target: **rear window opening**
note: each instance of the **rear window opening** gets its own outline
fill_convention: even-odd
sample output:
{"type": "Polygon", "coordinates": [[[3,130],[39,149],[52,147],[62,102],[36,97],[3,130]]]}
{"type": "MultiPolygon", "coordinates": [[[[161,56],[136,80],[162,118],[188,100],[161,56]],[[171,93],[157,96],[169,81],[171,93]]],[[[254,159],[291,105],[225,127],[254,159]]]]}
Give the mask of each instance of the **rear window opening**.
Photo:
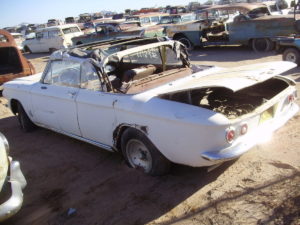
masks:
{"type": "Polygon", "coordinates": [[[288,83],[282,80],[274,78],[255,85],[243,89],[236,92],[226,88],[221,87],[205,88],[201,89],[184,91],[176,93],[170,94],[165,94],[160,96],[160,98],[168,100],[175,101],[205,108],[224,115],[229,119],[234,119],[252,112],[257,108],[262,105],[266,102],[274,97],[288,87],[290,85],[288,83]]]}
{"type": "Polygon", "coordinates": [[[2,47],[4,48],[0,48],[0,75],[4,75],[13,73],[14,74],[19,73],[23,71],[17,51],[14,47],[2,47]]]}

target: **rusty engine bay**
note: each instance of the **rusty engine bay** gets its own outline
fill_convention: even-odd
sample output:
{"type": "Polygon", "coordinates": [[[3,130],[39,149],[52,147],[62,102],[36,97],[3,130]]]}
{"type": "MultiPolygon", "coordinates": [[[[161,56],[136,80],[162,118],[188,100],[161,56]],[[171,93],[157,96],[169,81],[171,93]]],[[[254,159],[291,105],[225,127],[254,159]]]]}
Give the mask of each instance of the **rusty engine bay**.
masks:
{"type": "Polygon", "coordinates": [[[288,83],[280,79],[272,78],[263,82],[240,90],[235,92],[229,89],[222,87],[216,87],[188,90],[170,94],[164,94],[159,97],[167,100],[175,101],[205,108],[224,115],[229,119],[234,119],[252,112],[257,108],[267,102],[289,86],[288,83]]]}

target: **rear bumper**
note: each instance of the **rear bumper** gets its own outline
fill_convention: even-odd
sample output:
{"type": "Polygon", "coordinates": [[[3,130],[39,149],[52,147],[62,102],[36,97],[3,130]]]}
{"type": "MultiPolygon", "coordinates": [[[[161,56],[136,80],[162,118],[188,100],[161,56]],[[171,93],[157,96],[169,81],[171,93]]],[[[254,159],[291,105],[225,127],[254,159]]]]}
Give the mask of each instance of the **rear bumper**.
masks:
{"type": "Polygon", "coordinates": [[[23,194],[22,189],[25,187],[27,183],[23,174],[20,168],[20,163],[17,161],[12,161],[10,157],[10,171],[9,188],[11,188],[11,195],[9,199],[5,202],[0,205],[0,222],[5,220],[17,213],[20,209],[22,205],[23,201],[23,194]]]}
{"type": "Polygon", "coordinates": [[[203,152],[201,155],[202,158],[211,162],[215,164],[231,160],[239,157],[246,152],[256,145],[270,139],[274,131],[281,127],[299,111],[299,107],[297,104],[293,104],[290,109],[274,120],[269,121],[259,126],[256,130],[242,138],[239,142],[228,148],[217,151],[203,152]]]}

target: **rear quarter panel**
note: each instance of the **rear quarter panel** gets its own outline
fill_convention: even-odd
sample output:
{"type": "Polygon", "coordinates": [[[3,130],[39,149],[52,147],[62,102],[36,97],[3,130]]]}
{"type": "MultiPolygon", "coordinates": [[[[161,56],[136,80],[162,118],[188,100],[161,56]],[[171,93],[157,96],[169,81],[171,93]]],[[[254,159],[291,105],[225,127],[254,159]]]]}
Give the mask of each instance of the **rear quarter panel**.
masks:
{"type": "Polygon", "coordinates": [[[211,165],[211,163],[201,158],[201,152],[218,149],[225,146],[225,130],[228,125],[228,120],[223,115],[215,113],[209,110],[181,103],[164,100],[155,97],[147,100],[141,95],[136,95],[129,98],[128,100],[127,96],[121,97],[114,105],[117,121],[117,125],[124,124],[143,126],[148,137],[156,147],[160,150],[163,155],[171,161],[177,163],[192,166],[204,166],[211,165]]]}

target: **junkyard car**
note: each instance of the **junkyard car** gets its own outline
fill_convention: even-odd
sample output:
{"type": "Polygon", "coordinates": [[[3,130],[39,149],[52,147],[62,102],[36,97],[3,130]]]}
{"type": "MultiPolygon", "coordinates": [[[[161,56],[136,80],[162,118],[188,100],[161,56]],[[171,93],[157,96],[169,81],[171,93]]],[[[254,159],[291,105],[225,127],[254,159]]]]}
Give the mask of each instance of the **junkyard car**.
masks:
{"type": "Polygon", "coordinates": [[[109,22],[105,23],[100,23],[96,24],[95,28],[95,32],[72,38],[73,45],[77,45],[99,41],[118,39],[122,38],[137,37],[147,37],[162,36],[163,34],[163,28],[159,26],[153,26],[144,28],[140,27],[139,22],[132,22],[122,23],[112,22],[109,22]]]}
{"type": "Polygon", "coordinates": [[[295,63],[299,66],[300,64],[300,40],[299,38],[291,37],[282,37],[276,39],[276,53],[278,54],[282,54],[282,59],[285,61],[289,61],[295,63]]]}
{"type": "Polygon", "coordinates": [[[213,6],[198,13],[199,22],[192,22],[179,25],[175,25],[167,29],[167,34],[169,37],[182,42],[189,48],[196,46],[225,45],[247,45],[252,47],[256,51],[266,51],[274,49],[274,45],[272,38],[279,36],[289,36],[293,34],[298,34],[300,30],[298,25],[300,21],[295,20],[292,15],[271,15],[266,6],[262,4],[251,4],[242,3],[238,4],[213,6]]]}
{"type": "Polygon", "coordinates": [[[8,142],[4,135],[0,132],[0,222],[5,220],[17,213],[20,209],[22,205],[23,201],[23,195],[22,190],[26,185],[26,181],[24,177],[20,168],[20,163],[17,161],[13,161],[11,157],[8,156],[9,151],[9,147],[8,142]]]}
{"type": "Polygon", "coordinates": [[[13,79],[19,77],[31,75],[35,73],[35,70],[32,64],[23,56],[15,42],[15,41],[11,34],[4,30],[0,30],[0,92],[3,89],[2,84],[5,82],[13,79]]]}
{"type": "Polygon", "coordinates": [[[13,37],[15,41],[17,46],[19,49],[20,50],[22,51],[23,49],[23,41],[25,40],[22,34],[18,33],[11,33],[11,34],[13,37]]]}
{"type": "Polygon", "coordinates": [[[168,171],[171,162],[197,167],[214,165],[240,156],[290,119],[299,109],[295,102],[296,94],[295,82],[288,78],[277,75],[297,66],[290,62],[274,62],[238,67],[230,69],[211,66],[191,66],[185,49],[181,43],[176,41],[165,41],[136,46],[131,42],[118,43],[116,47],[114,45],[98,47],[94,45],[58,51],[52,54],[44,72],[30,77],[17,79],[4,84],[4,95],[7,99],[12,112],[18,115],[21,127],[26,131],[34,129],[35,125],[47,128],[95,145],[108,150],[121,152],[130,166],[143,169],[146,173],[154,175],[162,174],[168,171]]]}
{"type": "Polygon", "coordinates": [[[79,25],[73,24],[67,24],[65,25],[53,26],[41,29],[42,30],[37,31],[35,36],[34,38],[25,40],[23,44],[24,46],[24,51],[31,52],[31,53],[48,52],[52,52],[59,49],[66,48],[72,46],[72,41],[70,40],[74,37],[78,36],[83,35],[83,33],[78,26],[79,25]]]}

